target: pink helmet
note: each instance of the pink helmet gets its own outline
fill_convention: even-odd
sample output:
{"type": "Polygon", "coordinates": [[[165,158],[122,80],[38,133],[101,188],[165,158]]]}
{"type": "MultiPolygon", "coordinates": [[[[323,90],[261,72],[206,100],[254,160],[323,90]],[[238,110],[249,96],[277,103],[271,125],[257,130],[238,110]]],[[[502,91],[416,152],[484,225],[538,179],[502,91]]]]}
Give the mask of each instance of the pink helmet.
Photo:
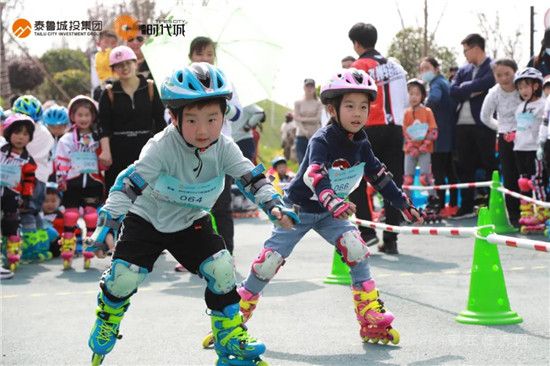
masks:
{"type": "Polygon", "coordinates": [[[34,120],[30,117],[24,114],[18,113],[14,113],[9,116],[3,123],[3,135],[9,143],[11,135],[14,131],[17,125],[22,124],[27,125],[30,136],[30,140],[32,141],[33,135],[35,129],[35,125],[34,120]]]}
{"type": "Polygon", "coordinates": [[[330,81],[322,87],[320,96],[323,104],[327,104],[329,100],[340,96],[346,93],[366,93],[370,101],[375,101],[377,94],[377,86],[374,80],[365,71],[352,68],[344,69],[331,77],[330,81]]]}
{"type": "Polygon", "coordinates": [[[89,97],[84,95],[77,95],[69,102],[68,107],[69,118],[71,121],[71,123],[73,123],[72,119],[72,115],[75,111],[77,107],[85,103],[91,105],[93,110],[94,116],[94,121],[97,117],[99,112],[98,111],[98,106],[96,101],[89,97]]]}
{"type": "Polygon", "coordinates": [[[137,56],[131,48],[127,46],[122,45],[112,49],[109,56],[109,63],[111,67],[117,64],[125,61],[132,60],[137,61],[137,56]]]}

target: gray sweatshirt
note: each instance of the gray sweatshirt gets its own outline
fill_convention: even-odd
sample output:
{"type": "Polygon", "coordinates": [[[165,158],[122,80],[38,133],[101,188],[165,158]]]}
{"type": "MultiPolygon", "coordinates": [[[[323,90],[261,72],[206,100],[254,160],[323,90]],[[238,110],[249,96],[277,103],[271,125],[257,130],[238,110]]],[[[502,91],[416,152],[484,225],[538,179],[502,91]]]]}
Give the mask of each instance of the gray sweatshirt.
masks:
{"type": "MultiPolygon", "coordinates": [[[[228,137],[221,135],[217,142],[202,152],[186,144],[178,130],[172,124],[150,139],[143,148],[138,159],[135,163],[136,170],[152,189],[147,189],[132,203],[125,193],[119,191],[111,192],[104,207],[115,218],[125,214],[129,211],[149,221],[159,232],[170,233],[186,229],[196,220],[206,215],[223,189],[225,173],[237,179],[254,169],[254,165],[243,156],[238,146],[228,137]]],[[[255,194],[256,203],[264,203],[270,200],[276,192],[270,184],[264,186],[255,194]]]]}
{"type": "Polygon", "coordinates": [[[516,125],[517,125],[515,116],[516,110],[521,101],[518,91],[516,90],[509,92],[504,91],[500,85],[497,84],[491,88],[484,100],[480,114],[481,121],[490,128],[499,132],[497,133],[507,133],[516,130],[516,125]],[[497,119],[492,118],[495,111],[497,114],[497,119]]]}

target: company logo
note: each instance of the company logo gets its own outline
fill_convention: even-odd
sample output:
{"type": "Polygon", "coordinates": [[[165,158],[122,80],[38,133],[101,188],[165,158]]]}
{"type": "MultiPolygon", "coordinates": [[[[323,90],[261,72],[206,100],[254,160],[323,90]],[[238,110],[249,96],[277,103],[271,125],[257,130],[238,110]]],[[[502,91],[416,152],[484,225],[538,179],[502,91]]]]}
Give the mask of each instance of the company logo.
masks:
{"type": "Polygon", "coordinates": [[[137,19],[129,15],[123,14],[115,19],[114,24],[114,28],[115,32],[119,38],[123,39],[128,42],[129,40],[137,37],[140,29],[137,19]]]}
{"type": "Polygon", "coordinates": [[[29,36],[32,32],[32,27],[31,23],[27,20],[23,18],[19,18],[13,23],[12,27],[12,31],[15,36],[19,38],[25,38],[29,36]]]}

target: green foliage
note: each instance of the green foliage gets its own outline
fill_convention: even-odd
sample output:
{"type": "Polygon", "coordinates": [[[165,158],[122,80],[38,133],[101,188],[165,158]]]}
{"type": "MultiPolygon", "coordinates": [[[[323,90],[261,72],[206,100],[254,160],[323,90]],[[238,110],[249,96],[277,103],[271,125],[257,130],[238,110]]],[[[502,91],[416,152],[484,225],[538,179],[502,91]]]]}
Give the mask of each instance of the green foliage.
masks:
{"type": "MultiPolygon", "coordinates": [[[[53,77],[56,83],[64,89],[71,98],[79,94],[90,94],[90,75],[89,71],[72,69],[59,72],[55,73],[53,77]]],[[[37,94],[44,100],[54,99],[55,100],[68,102],[64,96],[59,91],[51,82],[47,81],[40,86],[37,94]]]]}
{"type": "MultiPolygon", "coordinates": [[[[419,27],[406,27],[397,33],[392,41],[388,52],[388,56],[394,57],[399,60],[401,64],[408,73],[408,77],[412,78],[417,76],[419,63],[423,55],[423,28],[419,27]]],[[[433,34],[428,37],[428,56],[435,57],[441,63],[441,71],[443,72],[452,66],[456,66],[456,56],[453,50],[447,47],[443,47],[436,45],[433,34]]]]}
{"type": "MultiPolygon", "coordinates": [[[[262,125],[262,127],[259,150],[259,160],[267,167],[269,167],[271,160],[275,157],[283,154],[283,150],[281,146],[281,137],[280,128],[285,119],[285,115],[289,110],[288,108],[269,100],[265,100],[257,103],[266,112],[266,121],[262,125]]],[[[289,166],[293,171],[297,171],[297,164],[294,162],[290,162],[289,166]]]]}
{"type": "Polygon", "coordinates": [[[8,68],[9,81],[12,88],[15,92],[24,93],[33,89],[42,83],[44,79],[44,74],[37,64],[37,60],[33,60],[25,58],[15,59],[9,63],[8,68]]]}
{"type": "Polygon", "coordinates": [[[40,59],[47,71],[53,74],[67,70],[73,69],[85,71],[89,73],[90,69],[90,62],[86,56],[85,53],[79,50],[67,49],[54,49],[46,52],[40,59]]]}

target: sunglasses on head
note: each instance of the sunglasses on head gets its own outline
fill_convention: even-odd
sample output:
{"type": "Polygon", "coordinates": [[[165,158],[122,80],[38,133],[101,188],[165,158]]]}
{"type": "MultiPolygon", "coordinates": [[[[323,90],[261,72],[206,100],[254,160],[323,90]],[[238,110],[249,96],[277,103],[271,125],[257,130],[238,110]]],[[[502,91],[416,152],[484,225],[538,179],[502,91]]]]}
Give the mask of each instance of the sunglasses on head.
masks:
{"type": "Polygon", "coordinates": [[[133,42],[135,40],[139,41],[137,42],[142,42],[144,41],[144,37],[142,36],[137,36],[136,38],[132,38],[128,39],[128,42],[133,42]]]}

